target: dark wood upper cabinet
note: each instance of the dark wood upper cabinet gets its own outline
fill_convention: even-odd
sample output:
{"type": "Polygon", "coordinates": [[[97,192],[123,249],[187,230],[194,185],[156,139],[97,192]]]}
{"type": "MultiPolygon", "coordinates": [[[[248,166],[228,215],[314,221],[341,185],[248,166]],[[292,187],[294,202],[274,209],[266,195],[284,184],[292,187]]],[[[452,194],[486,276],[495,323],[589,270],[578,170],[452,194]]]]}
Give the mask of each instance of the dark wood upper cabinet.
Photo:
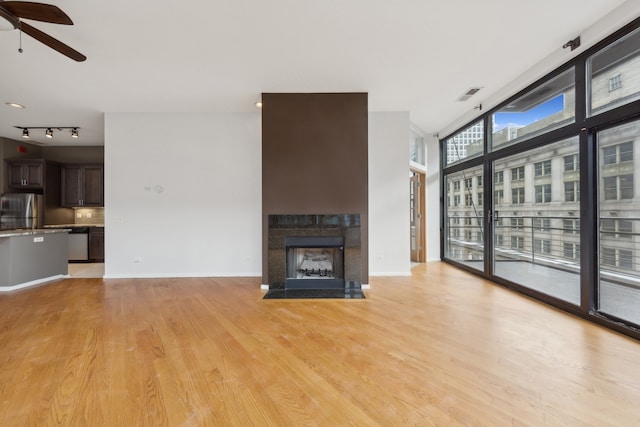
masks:
{"type": "Polygon", "coordinates": [[[45,163],[42,159],[24,159],[22,160],[13,160],[7,161],[7,184],[10,189],[44,189],[45,163]]]}
{"type": "Polygon", "coordinates": [[[104,168],[102,164],[98,165],[93,164],[91,165],[64,165],[62,168],[61,205],[64,207],[100,207],[104,206],[104,168]]]}

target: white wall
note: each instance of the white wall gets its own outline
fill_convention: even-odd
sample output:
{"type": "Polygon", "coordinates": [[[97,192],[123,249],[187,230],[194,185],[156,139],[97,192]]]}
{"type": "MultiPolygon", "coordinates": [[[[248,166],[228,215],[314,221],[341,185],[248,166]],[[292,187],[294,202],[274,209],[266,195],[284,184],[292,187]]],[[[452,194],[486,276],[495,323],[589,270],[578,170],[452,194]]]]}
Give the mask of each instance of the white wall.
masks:
{"type": "Polygon", "coordinates": [[[369,113],[369,267],[371,276],[390,275],[398,276],[410,274],[410,229],[409,206],[409,133],[410,125],[408,112],[369,113]]]}
{"type": "MultiPolygon", "coordinates": [[[[209,113],[187,114],[159,113],[106,113],[105,118],[105,278],[139,277],[261,276],[261,134],[259,113],[209,113]]],[[[408,275],[410,270],[409,258],[408,163],[409,113],[372,113],[369,117],[369,234],[370,271],[372,275],[408,275]]]]}
{"type": "Polygon", "coordinates": [[[259,113],[218,114],[106,113],[105,118],[105,277],[261,276],[261,134],[259,113]]]}
{"type": "Polygon", "coordinates": [[[426,223],[427,257],[427,261],[433,261],[440,260],[440,162],[439,140],[433,136],[429,136],[425,138],[427,154],[426,195],[426,223]]]}

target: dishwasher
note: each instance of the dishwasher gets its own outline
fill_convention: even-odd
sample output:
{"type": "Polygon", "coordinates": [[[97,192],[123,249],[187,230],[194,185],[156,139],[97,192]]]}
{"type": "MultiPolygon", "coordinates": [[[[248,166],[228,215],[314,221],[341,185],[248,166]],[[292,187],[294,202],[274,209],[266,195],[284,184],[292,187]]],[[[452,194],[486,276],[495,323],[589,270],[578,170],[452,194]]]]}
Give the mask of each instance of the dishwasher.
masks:
{"type": "Polygon", "coordinates": [[[69,234],[68,257],[69,261],[89,261],[89,227],[71,227],[69,234]]]}

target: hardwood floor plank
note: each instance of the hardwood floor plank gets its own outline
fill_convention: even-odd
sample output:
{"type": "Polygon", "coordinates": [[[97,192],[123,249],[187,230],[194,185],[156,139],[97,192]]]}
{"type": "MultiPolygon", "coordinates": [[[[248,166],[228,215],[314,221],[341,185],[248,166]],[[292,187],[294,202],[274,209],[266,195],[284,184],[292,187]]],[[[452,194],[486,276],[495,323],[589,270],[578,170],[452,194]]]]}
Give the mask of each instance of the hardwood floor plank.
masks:
{"type": "Polygon", "coordinates": [[[438,426],[476,425],[499,426],[640,426],[640,343],[494,285],[437,261],[413,268],[412,277],[372,277],[366,300],[263,300],[258,278],[137,279],[133,280],[70,279],[0,296],[0,425],[183,426],[314,426],[378,426],[401,425],[438,426]]]}

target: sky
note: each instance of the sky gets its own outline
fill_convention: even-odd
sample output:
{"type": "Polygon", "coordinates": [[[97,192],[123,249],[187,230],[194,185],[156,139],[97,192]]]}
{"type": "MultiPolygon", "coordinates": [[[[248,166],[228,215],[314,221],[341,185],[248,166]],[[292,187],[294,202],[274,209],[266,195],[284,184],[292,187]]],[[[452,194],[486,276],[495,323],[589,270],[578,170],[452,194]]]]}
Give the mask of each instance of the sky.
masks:
{"type": "Polygon", "coordinates": [[[561,94],[529,110],[522,112],[497,112],[494,116],[494,132],[502,129],[508,126],[516,126],[520,127],[525,126],[563,110],[564,108],[564,96],[561,94]]]}

